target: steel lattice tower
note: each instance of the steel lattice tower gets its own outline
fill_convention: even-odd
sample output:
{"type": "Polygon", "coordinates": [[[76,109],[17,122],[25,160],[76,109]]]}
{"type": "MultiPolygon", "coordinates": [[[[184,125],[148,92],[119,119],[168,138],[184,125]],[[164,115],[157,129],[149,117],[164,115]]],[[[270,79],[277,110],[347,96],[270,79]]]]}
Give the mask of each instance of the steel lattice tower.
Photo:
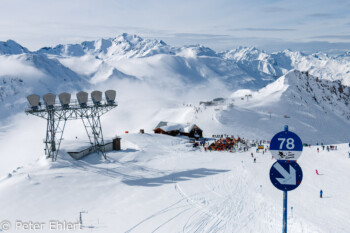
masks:
{"type": "Polygon", "coordinates": [[[104,142],[100,117],[104,114],[117,106],[117,103],[114,101],[115,97],[115,91],[110,90],[105,92],[106,96],[106,99],[102,99],[102,92],[96,91],[91,93],[91,99],[87,98],[88,94],[85,92],[79,92],[77,95],[78,99],[70,103],[70,94],[66,93],[62,93],[59,95],[60,99],[60,103],[56,103],[55,98],[56,96],[52,94],[48,94],[44,95],[45,106],[42,106],[39,101],[40,97],[37,95],[31,95],[27,97],[30,104],[30,106],[25,110],[26,114],[31,114],[43,118],[47,120],[47,126],[45,144],[45,153],[47,158],[51,158],[53,162],[56,160],[62,139],[67,120],[74,120],[81,119],[85,128],[89,140],[95,151],[100,154],[106,159],[106,154],[104,148],[104,142]]]}

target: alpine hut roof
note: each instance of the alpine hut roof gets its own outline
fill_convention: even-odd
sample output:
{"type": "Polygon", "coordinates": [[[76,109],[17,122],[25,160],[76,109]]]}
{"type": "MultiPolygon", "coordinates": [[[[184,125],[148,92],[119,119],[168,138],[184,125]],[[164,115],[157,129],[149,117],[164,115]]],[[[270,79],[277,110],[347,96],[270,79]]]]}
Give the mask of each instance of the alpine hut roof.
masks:
{"type": "Polygon", "coordinates": [[[155,128],[156,129],[160,128],[161,129],[166,132],[178,130],[181,132],[188,133],[194,128],[195,124],[184,124],[168,122],[161,121],[155,128]]]}

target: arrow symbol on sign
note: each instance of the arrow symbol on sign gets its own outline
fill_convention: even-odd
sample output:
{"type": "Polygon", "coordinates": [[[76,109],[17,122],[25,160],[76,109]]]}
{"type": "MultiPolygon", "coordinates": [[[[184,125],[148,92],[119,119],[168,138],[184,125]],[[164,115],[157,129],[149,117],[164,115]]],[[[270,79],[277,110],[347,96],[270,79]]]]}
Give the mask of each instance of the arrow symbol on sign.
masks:
{"type": "Polygon", "coordinates": [[[285,178],[276,178],[281,184],[288,185],[296,185],[296,172],[294,168],[290,165],[289,166],[289,173],[278,163],[277,162],[274,166],[274,168],[285,178]]]}

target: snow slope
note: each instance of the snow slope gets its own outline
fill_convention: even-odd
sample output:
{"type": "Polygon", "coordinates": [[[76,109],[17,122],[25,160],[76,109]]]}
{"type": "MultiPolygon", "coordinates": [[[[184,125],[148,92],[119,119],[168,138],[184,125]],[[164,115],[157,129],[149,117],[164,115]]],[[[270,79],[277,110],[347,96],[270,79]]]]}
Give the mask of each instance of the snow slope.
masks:
{"type": "MultiPolygon", "coordinates": [[[[228,134],[247,138],[268,140],[286,124],[307,143],[349,143],[349,94],[348,79],[349,55],[345,54],[335,57],[318,54],[308,55],[297,52],[286,51],[269,54],[254,48],[240,48],[234,51],[219,53],[200,45],[187,46],[175,48],[156,40],[146,40],[134,35],[124,34],[116,38],[105,39],[74,45],[63,45],[32,52],[13,42],[0,43],[0,177],[0,219],[48,222],[49,220],[76,221],[83,210],[89,212],[83,214],[84,232],[281,232],[282,193],[271,186],[267,175],[273,161],[269,154],[257,155],[258,163],[253,165],[250,152],[233,154],[216,152],[210,153],[196,151],[183,139],[152,134],[152,129],[161,121],[181,123],[195,123],[202,129],[205,136],[216,134],[228,134]],[[108,161],[102,161],[98,155],[92,155],[81,161],[73,161],[65,152],[73,146],[81,147],[87,140],[81,121],[68,121],[58,161],[53,163],[43,159],[43,153],[46,121],[33,116],[26,116],[23,112],[27,95],[33,93],[44,94],[50,92],[57,94],[65,90],[74,94],[79,90],[91,91],[96,89],[103,91],[114,88],[117,92],[118,107],[101,117],[105,140],[117,135],[122,136],[123,151],[108,154],[108,161]],[[208,101],[218,97],[225,97],[224,101],[213,106],[198,105],[200,101],[208,101]],[[144,128],[147,134],[141,135],[137,134],[125,135],[125,131],[135,133],[144,128]]],[[[347,157],[348,145],[338,145],[338,151],[316,153],[316,147],[306,148],[299,162],[304,170],[305,177],[301,187],[289,194],[290,205],[294,207],[293,217],[289,215],[289,229],[293,232],[346,232],[349,224],[348,171],[349,161],[347,157]],[[318,193],[322,187],[326,199],[319,200],[318,193]],[[315,168],[323,175],[315,176],[315,168]]]]}
{"type": "MultiPolygon", "coordinates": [[[[132,134],[122,136],[123,151],[108,153],[108,161],[103,161],[96,155],[91,155],[81,161],[74,161],[62,152],[58,161],[53,163],[40,159],[35,164],[16,168],[8,175],[1,178],[0,185],[0,218],[13,222],[17,220],[39,222],[44,223],[43,231],[48,231],[48,221],[53,220],[78,222],[80,210],[87,212],[82,215],[84,229],[78,232],[167,232],[280,232],[282,227],[282,192],[273,187],[269,179],[269,170],[274,161],[269,153],[254,153],[258,163],[253,163],[250,152],[236,153],[194,151],[191,145],[183,139],[160,135],[146,134],[132,134]]],[[[350,216],[350,202],[348,184],[350,180],[349,166],[350,160],[347,155],[348,144],[338,145],[338,150],[329,152],[325,151],[316,152],[316,147],[306,148],[298,162],[303,170],[304,177],[301,186],[288,194],[288,230],[292,232],[334,232],[343,233],[347,232],[350,216]],[[324,199],[319,198],[320,189],[324,190],[324,199]],[[316,176],[315,168],[321,174],[316,176]]],[[[24,230],[14,230],[10,232],[27,232],[24,230]]],[[[303,139],[304,135],[298,134],[303,139]]]]}
{"type": "MultiPolygon", "coordinates": [[[[74,94],[81,90],[89,91],[113,89],[117,90],[118,108],[104,117],[104,124],[108,125],[112,122],[116,122],[114,127],[105,126],[104,131],[114,136],[125,131],[138,132],[141,128],[149,132],[161,121],[167,121],[181,123],[197,123],[204,131],[204,135],[221,134],[238,135],[250,138],[268,139],[285,124],[305,134],[305,141],[314,144],[318,142],[337,143],[349,141],[348,130],[348,94],[338,94],[339,81],[333,84],[322,79],[317,83],[313,77],[293,75],[294,71],[266,87],[268,91],[258,90],[272,81],[263,77],[278,78],[272,76],[271,57],[267,54],[255,49],[251,51],[245,48],[238,49],[230,58],[203,46],[185,46],[181,48],[173,48],[160,42],[145,40],[136,36],[124,34],[116,39],[110,39],[111,43],[103,42],[96,42],[79,56],[62,53],[50,54],[39,52],[22,53],[14,55],[6,54],[0,56],[0,120],[0,145],[5,153],[0,155],[4,160],[1,168],[19,166],[33,160],[37,154],[32,151],[30,157],[19,152],[17,156],[7,157],[6,152],[11,153],[18,140],[18,134],[31,128],[27,125],[33,122],[33,117],[24,116],[23,110],[26,105],[26,96],[33,93],[42,94],[50,92],[57,94],[64,91],[74,94]],[[229,101],[221,106],[198,109],[200,101],[210,100],[218,97],[226,97],[229,101]],[[252,98],[242,101],[244,95],[231,98],[231,92],[249,87],[252,98]],[[141,56],[149,47],[153,51],[166,46],[170,52],[163,51],[153,55],[141,56]],[[113,55],[108,51],[118,45],[119,51],[113,55]],[[137,58],[129,54],[139,54],[137,58]],[[252,64],[242,62],[251,60],[252,64]],[[268,113],[271,109],[272,120],[268,113]],[[300,79],[293,81],[294,76],[300,79]],[[284,114],[291,118],[283,118],[284,114]],[[280,83],[283,88],[278,90],[280,83]],[[268,63],[258,63],[263,60],[268,63]],[[306,83],[306,79],[313,80],[306,83]],[[259,69],[264,66],[266,70],[259,69]]],[[[281,53],[277,64],[287,68],[275,71],[276,77],[294,66],[288,65],[291,59],[281,53]]],[[[44,127],[33,139],[33,143],[41,142],[45,135],[44,127]]],[[[300,52],[292,57],[303,56],[300,52]]],[[[64,51],[71,51],[70,45],[64,51]]],[[[344,54],[344,62],[348,60],[344,54]]]]}
{"type": "Polygon", "coordinates": [[[319,79],[306,73],[300,72],[295,70],[288,73],[280,78],[275,82],[256,92],[252,92],[252,97],[247,100],[246,99],[235,98],[233,106],[220,113],[218,117],[220,122],[226,126],[238,130],[239,133],[248,137],[253,137],[252,133],[258,134],[266,138],[270,138],[276,130],[281,129],[284,124],[290,125],[295,129],[304,134],[304,140],[312,144],[324,142],[327,143],[337,143],[350,141],[349,133],[349,121],[350,117],[349,106],[349,98],[350,92],[349,87],[341,85],[341,82],[335,82],[319,79]]]}
{"type": "MultiPolygon", "coordinates": [[[[350,91],[349,87],[341,84],[340,81],[330,81],[317,78],[305,72],[294,70],[276,80],[276,81],[257,91],[245,90],[239,90],[235,92],[221,104],[219,103],[215,106],[209,106],[199,105],[199,102],[195,103],[190,106],[177,108],[177,110],[171,109],[163,109],[154,117],[160,120],[167,120],[180,123],[193,122],[200,126],[203,130],[205,135],[209,136],[216,134],[238,135],[242,137],[266,140],[271,139],[274,134],[282,129],[284,125],[289,125],[292,131],[294,130],[303,134],[305,142],[313,144],[324,142],[325,143],[342,143],[350,141],[350,120],[349,102],[350,91]]],[[[203,102],[209,99],[202,99],[203,102]]]]}
{"type": "MultiPolygon", "coordinates": [[[[349,101],[349,88],[338,83],[319,79],[308,74],[297,71],[292,71],[259,91],[243,90],[237,91],[222,104],[210,107],[199,105],[199,101],[206,101],[217,97],[220,86],[201,87],[183,90],[163,88],[149,85],[139,81],[121,80],[117,79],[108,81],[107,86],[99,84],[95,86],[96,89],[105,90],[115,86],[117,93],[118,107],[101,118],[104,134],[109,138],[122,134],[126,131],[137,132],[141,129],[151,132],[160,121],[166,121],[185,124],[190,123],[195,123],[202,129],[205,136],[211,136],[215,134],[225,134],[239,136],[251,139],[259,139],[268,140],[286,124],[290,126],[290,130],[304,135],[303,140],[307,143],[344,143],[350,141],[348,133],[350,129],[348,105],[349,101]],[[246,98],[246,94],[251,94],[252,97],[246,98]]],[[[3,161],[0,167],[0,174],[6,171],[8,167],[22,166],[34,160],[42,152],[46,122],[33,116],[27,116],[21,113],[12,118],[9,124],[4,124],[0,129],[0,146],[2,150],[1,157],[3,161]],[[27,141],[36,146],[26,154],[26,148],[15,148],[15,156],[7,156],[13,153],[13,148],[22,141],[27,141]],[[31,132],[35,132],[35,136],[26,136],[31,132]]],[[[86,137],[81,121],[70,121],[66,129],[64,139],[81,138],[86,137]]],[[[229,96],[229,92],[221,91],[222,96],[229,96]]]]}

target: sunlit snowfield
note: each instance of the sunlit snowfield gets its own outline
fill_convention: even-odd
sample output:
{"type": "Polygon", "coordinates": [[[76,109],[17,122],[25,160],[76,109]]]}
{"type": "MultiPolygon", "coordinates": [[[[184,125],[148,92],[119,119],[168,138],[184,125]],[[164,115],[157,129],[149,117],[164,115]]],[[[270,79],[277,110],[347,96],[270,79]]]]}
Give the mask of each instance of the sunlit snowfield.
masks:
{"type": "Polygon", "coordinates": [[[161,121],[197,124],[203,131],[205,137],[226,134],[251,140],[269,140],[286,125],[305,142],[313,145],[306,148],[298,162],[304,173],[304,178],[299,188],[289,193],[288,230],[292,232],[348,232],[347,228],[350,224],[349,171],[348,145],[350,138],[349,86],[350,72],[349,53],[329,57],[325,54],[305,54],[288,50],[270,53],[253,48],[240,48],[219,53],[201,45],[173,47],[158,40],[145,40],[135,35],[123,34],[115,38],[92,41],[74,45],[63,45],[31,52],[12,41],[2,42],[0,48],[0,220],[9,220],[15,227],[15,221],[28,221],[44,223],[46,233],[49,220],[77,222],[82,211],[83,232],[280,232],[282,228],[282,192],[273,187],[269,179],[269,170],[274,161],[269,153],[256,153],[254,148],[245,153],[205,152],[193,149],[186,139],[153,134],[154,127],[161,121]],[[67,121],[57,162],[44,159],[45,120],[23,113],[27,105],[26,95],[69,92],[74,100],[76,92],[99,90],[103,92],[109,89],[117,90],[118,107],[101,117],[104,139],[109,140],[116,136],[121,136],[122,151],[108,153],[105,161],[98,155],[92,154],[79,161],[74,160],[65,152],[83,147],[88,139],[81,121],[67,121]],[[322,142],[326,144],[338,144],[338,151],[326,152],[322,150],[318,153],[315,145],[322,142]],[[214,103],[212,99],[222,97],[224,101],[214,103]],[[209,101],[213,103],[210,107],[199,103],[209,101]],[[324,192],[324,199],[318,198],[321,188],[324,192]],[[257,162],[253,163],[251,152],[256,156],[257,162]],[[137,134],[143,128],[147,134],[137,134]]]}
{"type": "MultiPolygon", "coordinates": [[[[0,219],[30,221],[35,221],[47,223],[51,220],[77,222],[81,211],[87,211],[83,215],[83,232],[270,232],[280,232],[282,227],[282,192],[276,189],[269,180],[269,170],[274,161],[269,153],[256,153],[254,148],[250,151],[241,153],[217,152],[205,152],[201,150],[194,150],[187,140],[162,135],[146,134],[132,134],[122,136],[123,151],[108,153],[108,161],[101,160],[98,155],[93,154],[80,161],[75,161],[63,152],[57,162],[52,163],[42,159],[31,165],[23,166],[13,170],[9,175],[1,178],[0,187],[0,219]],[[257,159],[255,164],[250,154],[252,150],[257,159]]],[[[304,152],[298,162],[303,169],[304,177],[301,185],[295,190],[288,193],[288,230],[292,232],[346,232],[349,225],[350,211],[349,187],[350,179],[350,160],[347,153],[349,149],[348,144],[340,144],[337,151],[316,151],[316,146],[304,148],[304,152]],[[319,198],[320,189],[324,190],[324,199],[319,198]],[[315,168],[320,173],[316,176],[315,168]]]]}

